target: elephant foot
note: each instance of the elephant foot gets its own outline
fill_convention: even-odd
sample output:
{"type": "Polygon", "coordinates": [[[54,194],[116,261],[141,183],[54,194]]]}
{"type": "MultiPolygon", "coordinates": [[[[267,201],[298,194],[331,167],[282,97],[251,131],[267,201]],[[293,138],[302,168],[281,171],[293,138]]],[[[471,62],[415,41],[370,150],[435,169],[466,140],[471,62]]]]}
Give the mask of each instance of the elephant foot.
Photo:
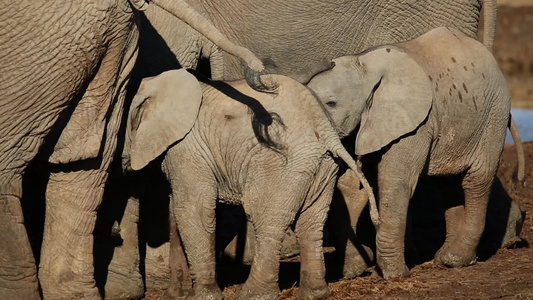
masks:
{"type": "Polygon", "coordinates": [[[164,294],[163,300],[164,299],[189,299],[193,297],[194,293],[192,289],[185,289],[171,284],[167,289],[164,294]]]}
{"type": "Polygon", "coordinates": [[[449,246],[445,243],[439,250],[436,254],[434,259],[435,263],[444,265],[450,267],[459,267],[472,265],[477,262],[477,257],[476,252],[474,247],[468,247],[463,245],[457,246],[449,246]]]}
{"type": "Polygon", "coordinates": [[[309,299],[324,299],[328,298],[331,294],[331,293],[326,283],[323,286],[312,288],[305,286],[301,286],[298,290],[296,295],[296,299],[306,300],[309,299]]]}
{"type": "Polygon", "coordinates": [[[183,298],[186,299],[208,300],[222,300],[223,296],[221,291],[219,287],[215,284],[215,285],[196,286],[194,290],[194,295],[183,295],[183,298]]]}
{"type": "Polygon", "coordinates": [[[358,250],[354,248],[351,250],[347,250],[345,254],[343,270],[343,276],[348,279],[351,279],[359,276],[365,271],[369,268],[374,258],[373,252],[368,246],[361,245],[364,252],[362,253],[358,250]]]}
{"type": "Polygon", "coordinates": [[[383,262],[378,259],[378,267],[377,271],[379,275],[385,279],[399,278],[405,278],[409,277],[410,273],[409,269],[408,268],[405,263],[398,263],[394,264],[394,263],[383,262]]]}
{"type": "Polygon", "coordinates": [[[61,285],[53,284],[54,285],[49,284],[47,280],[42,281],[40,277],[40,279],[43,289],[43,299],[75,299],[94,300],[98,300],[103,299],[99,292],[97,288],[93,284],[92,287],[87,286],[83,287],[78,286],[66,287],[61,285]]]}
{"type": "Polygon", "coordinates": [[[108,273],[107,281],[105,287],[105,299],[141,299],[144,295],[144,285],[140,273],[135,273],[127,275],[113,272],[108,273]]]}
{"type": "Polygon", "coordinates": [[[245,284],[237,288],[236,293],[236,299],[263,300],[276,300],[280,299],[280,291],[276,283],[276,286],[268,289],[259,291],[254,289],[250,289],[246,287],[246,282],[245,284]]]}

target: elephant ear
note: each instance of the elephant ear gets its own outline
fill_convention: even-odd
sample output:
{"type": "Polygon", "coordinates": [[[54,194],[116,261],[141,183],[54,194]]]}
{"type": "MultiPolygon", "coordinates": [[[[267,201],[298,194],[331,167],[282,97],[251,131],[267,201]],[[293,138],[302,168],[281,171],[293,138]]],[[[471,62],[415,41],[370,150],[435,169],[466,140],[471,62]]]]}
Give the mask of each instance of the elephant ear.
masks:
{"type": "Polygon", "coordinates": [[[131,169],[136,170],[141,169],[164,152],[174,143],[185,137],[195,124],[198,114],[202,99],[202,92],[200,84],[195,77],[184,69],[167,71],[157,76],[144,79],[141,84],[137,93],[132,102],[129,119],[129,123],[131,144],[130,155],[131,169]]]}
{"type": "Polygon", "coordinates": [[[374,90],[361,117],[361,122],[356,142],[356,154],[363,155],[377,151],[404,135],[413,131],[426,119],[432,106],[433,92],[429,77],[416,61],[401,49],[393,46],[383,46],[367,52],[360,56],[359,60],[365,68],[368,78],[375,78],[374,90]]]}

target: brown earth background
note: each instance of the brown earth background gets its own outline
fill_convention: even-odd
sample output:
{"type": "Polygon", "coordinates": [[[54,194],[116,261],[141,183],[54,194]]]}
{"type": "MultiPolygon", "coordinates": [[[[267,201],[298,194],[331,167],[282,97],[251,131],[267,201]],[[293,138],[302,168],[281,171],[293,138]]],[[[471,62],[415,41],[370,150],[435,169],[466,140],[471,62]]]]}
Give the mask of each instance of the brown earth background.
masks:
{"type": "MultiPolygon", "coordinates": [[[[509,194],[520,206],[526,215],[521,235],[523,241],[509,248],[501,249],[487,259],[469,267],[453,269],[435,265],[430,261],[414,266],[411,270],[411,276],[405,279],[385,280],[372,276],[370,271],[355,279],[333,279],[329,284],[332,294],[330,299],[533,299],[533,249],[529,244],[533,242],[533,143],[525,143],[526,159],[526,188],[513,188],[511,180],[517,161],[514,146],[510,145],[505,146],[498,176],[509,194]]],[[[512,106],[519,108],[533,108],[533,0],[498,0],[497,30],[494,51],[495,56],[510,86],[512,97],[512,106]]],[[[280,285],[283,290],[281,299],[295,299],[299,263],[296,260],[281,263],[280,285]]],[[[244,273],[225,286],[224,291],[225,299],[234,299],[235,288],[246,279],[246,266],[244,273]]],[[[163,291],[150,290],[146,294],[146,299],[163,299],[163,291]]],[[[219,269],[219,277],[235,273],[237,265],[219,269]]],[[[332,269],[332,263],[326,257],[327,267],[332,269]]]]}
{"type": "Polygon", "coordinates": [[[496,35],[494,46],[494,54],[507,80],[511,90],[513,107],[526,108],[533,108],[533,0],[499,0],[496,35]]]}

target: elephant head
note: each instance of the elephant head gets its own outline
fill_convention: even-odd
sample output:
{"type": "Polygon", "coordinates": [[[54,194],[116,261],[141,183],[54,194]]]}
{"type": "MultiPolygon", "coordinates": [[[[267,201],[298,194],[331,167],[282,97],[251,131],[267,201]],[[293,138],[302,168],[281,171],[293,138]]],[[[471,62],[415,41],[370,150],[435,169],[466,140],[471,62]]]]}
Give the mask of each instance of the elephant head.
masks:
{"type": "Polygon", "coordinates": [[[133,170],[141,169],[154,159],[166,151],[169,146],[184,138],[195,124],[202,100],[202,89],[196,78],[184,69],[166,71],[156,77],[144,78],[132,103],[128,120],[126,143],[123,158],[126,167],[130,164],[133,170]]]}
{"type": "Polygon", "coordinates": [[[399,48],[392,46],[380,46],[356,55],[344,56],[333,60],[335,65],[332,69],[318,74],[309,81],[308,87],[314,91],[330,115],[340,135],[346,136],[359,127],[356,143],[356,155],[362,155],[377,151],[391,143],[396,139],[413,131],[426,119],[432,106],[433,92],[428,76],[415,60],[399,48]]]}

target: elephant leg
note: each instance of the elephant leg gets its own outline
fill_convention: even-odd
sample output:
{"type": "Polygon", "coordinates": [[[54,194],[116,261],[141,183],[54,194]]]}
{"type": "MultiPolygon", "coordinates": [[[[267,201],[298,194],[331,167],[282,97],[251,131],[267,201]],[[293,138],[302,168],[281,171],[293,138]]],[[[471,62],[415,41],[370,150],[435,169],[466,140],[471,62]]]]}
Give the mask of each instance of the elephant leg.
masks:
{"type": "MultiPolygon", "coordinates": [[[[18,188],[18,193],[10,193],[10,189],[0,185],[0,266],[0,297],[4,299],[40,299],[36,271],[35,261],[26,230],[20,200],[21,198],[12,194],[22,194],[18,188]]],[[[19,179],[20,186],[22,184],[19,179]]],[[[7,182],[3,179],[2,182],[7,182]]]]}
{"type": "MultiPolygon", "coordinates": [[[[319,195],[312,205],[303,211],[296,221],[295,230],[300,247],[300,260],[301,264],[300,271],[300,286],[297,293],[297,299],[324,299],[330,296],[330,291],[325,280],[325,266],[323,250],[322,246],[323,242],[323,229],[328,213],[328,209],[332,198],[335,185],[335,176],[331,176],[331,178],[325,185],[324,189],[314,195],[319,195]]],[[[307,199],[311,202],[316,199],[307,199]]]]}
{"type": "MultiPolygon", "coordinates": [[[[253,229],[253,225],[250,220],[247,220],[246,224],[244,242],[242,246],[240,239],[244,238],[238,235],[234,237],[224,250],[224,255],[225,255],[234,260],[242,261],[243,264],[252,264],[255,245],[255,233],[253,229]]],[[[280,255],[281,258],[289,258],[299,254],[299,249],[298,243],[294,233],[289,227],[286,232],[282,241],[282,247],[280,255]]]]}
{"type": "Polygon", "coordinates": [[[93,232],[96,221],[96,212],[103,196],[103,187],[108,174],[101,170],[86,170],[82,170],[67,172],[52,172],[47,186],[46,197],[47,201],[46,206],[45,224],[39,273],[39,277],[43,290],[43,297],[52,299],[89,298],[98,299],[100,296],[95,284],[93,264],[93,232]]]}
{"type": "MultiPolygon", "coordinates": [[[[255,243],[253,261],[249,277],[238,292],[238,299],[278,299],[280,291],[278,284],[280,252],[284,235],[300,206],[302,201],[306,191],[300,188],[310,185],[300,184],[300,180],[304,180],[301,175],[296,175],[285,177],[275,174],[269,174],[269,176],[261,177],[261,183],[249,182],[247,191],[243,194],[242,200],[245,211],[250,217],[255,231],[255,243]],[[290,189],[286,185],[288,181],[292,182],[290,189]],[[265,182],[271,183],[267,188],[265,182]]],[[[305,178],[309,183],[311,179],[305,178]]]]}
{"type": "MultiPolygon", "coordinates": [[[[190,176],[190,174],[183,174],[177,179],[171,179],[170,182],[179,182],[179,186],[172,186],[172,211],[175,215],[178,230],[181,236],[189,264],[190,275],[192,279],[195,297],[199,299],[222,299],[222,294],[220,289],[217,284],[215,270],[216,266],[215,257],[215,226],[216,228],[215,212],[216,200],[217,200],[215,180],[212,175],[201,176],[202,180],[197,176],[190,176]]],[[[171,262],[171,269],[180,266],[171,262]]],[[[178,290],[180,287],[170,286],[170,289],[178,290]]],[[[186,170],[191,170],[181,165],[179,166],[186,170]]],[[[171,270],[171,273],[175,272],[179,272],[179,270],[171,270]]],[[[201,173],[197,168],[197,172],[201,173]]]]}
{"type": "Polygon", "coordinates": [[[193,294],[193,289],[191,276],[183,247],[181,238],[176,226],[176,219],[173,213],[170,213],[170,251],[169,255],[170,267],[170,280],[169,287],[165,293],[165,298],[175,299],[189,296],[193,294]]]}
{"type": "Polygon", "coordinates": [[[114,245],[111,262],[109,263],[105,285],[105,299],[127,299],[143,297],[144,291],[144,286],[142,277],[140,273],[139,238],[138,238],[139,204],[138,199],[130,198],[127,202],[122,219],[114,222],[111,234],[115,235],[115,239],[121,240],[119,244],[114,245]]]}
{"type": "Polygon", "coordinates": [[[330,217],[327,222],[328,228],[337,252],[343,261],[343,275],[347,278],[353,278],[360,275],[372,264],[373,258],[373,253],[370,248],[362,244],[356,235],[356,229],[357,223],[362,212],[368,202],[368,195],[364,190],[359,188],[359,180],[353,171],[348,169],[344,174],[339,177],[337,185],[338,192],[333,197],[330,209],[330,217]]]}
{"type": "Polygon", "coordinates": [[[446,212],[447,227],[449,227],[451,232],[447,230],[447,234],[451,234],[451,239],[448,243],[448,235],[446,242],[436,254],[435,259],[436,262],[452,267],[467,266],[475,263],[477,259],[477,254],[476,249],[483,232],[489,196],[493,180],[495,174],[495,170],[487,170],[480,166],[472,166],[463,178],[462,183],[465,204],[464,211],[462,207],[454,207],[446,212]],[[454,224],[448,225],[448,220],[454,220],[454,224]]]}
{"type": "Polygon", "coordinates": [[[426,162],[429,151],[430,139],[423,140],[423,136],[414,135],[403,139],[393,146],[382,156],[382,160],[378,165],[379,206],[380,224],[376,237],[376,262],[382,273],[383,277],[387,279],[400,276],[405,277],[409,276],[409,270],[405,262],[405,237],[409,202],[414,192],[417,182],[426,162]]]}
{"type": "Polygon", "coordinates": [[[461,185],[462,177],[458,176],[442,178],[435,181],[440,188],[439,190],[442,194],[444,199],[445,211],[446,236],[444,244],[440,249],[446,249],[455,243],[464,224],[464,194],[461,185]]]}
{"type": "MultiPolygon", "coordinates": [[[[95,120],[106,120],[103,139],[96,142],[102,144],[97,156],[83,160],[69,161],[52,166],[46,193],[46,203],[45,224],[39,269],[39,276],[44,298],[57,299],[85,298],[96,299],[101,298],[95,282],[93,253],[94,243],[93,235],[96,222],[96,213],[102,201],[106,182],[110,171],[111,162],[115,154],[129,77],[137,56],[137,31],[130,28],[112,40],[95,76],[88,86],[80,102],[88,106],[95,105],[104,105],[105,109],[99,109],[100,114],[95,116],[95,120]]],[[[70,139],[79,142],[77,134],[72,132],[69,136],[60,135],[60,140],[67,145],[70,139]]],[[[87,126],[92,129],[92,124],[76,124],[75,128],[87,126]]],[[[69,153],[64,148],[62,152],[69,153]]]]}

